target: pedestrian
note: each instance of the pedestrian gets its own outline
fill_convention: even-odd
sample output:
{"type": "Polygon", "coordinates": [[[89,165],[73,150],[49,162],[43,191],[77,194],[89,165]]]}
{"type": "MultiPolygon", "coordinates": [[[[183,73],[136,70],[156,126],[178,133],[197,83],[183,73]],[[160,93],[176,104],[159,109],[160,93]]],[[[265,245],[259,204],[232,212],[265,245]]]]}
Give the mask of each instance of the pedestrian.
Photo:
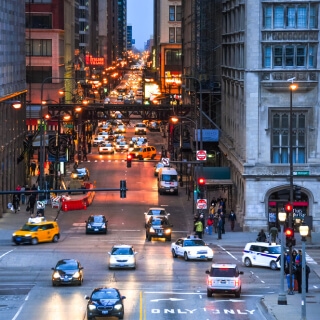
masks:
{"type": "Polygon", "coordinates": [[[35,162],[31,162],[30,167],[30,171],[32,176],[35,176],[36,164],[35,162]]]}
{"type": "Polygon", "coordinates": [[[28,199],[30,195],[30,189],[29,185],[26,184],[25,189],[25,203],[29,202],[28,201],[28,199]]]}
{"type": "Polygon", "coordinates": [[[216,198],[214,197],[213,197],[210,204],[211,204],[212,207],[215,207],[217,202],[216,198]]]}
{"type": "Polygon", "coordinates": [[[271,239],[271,243],[275,243],[277,242],[278,230],[275,226],[274,226],[270,228],[269,232],[269,236],[271,239]]]}
{"type": "Polygon", "coordinates": [[[83,161],[87,161],[87,153],[86,148],[83,148],[82,152],[83,154],[83,161]]]}
{"type": "Polygon", "coordinates": [[[36,202],[36,198],[34,194],[31,194],[29,198],[29,200],[27,204],[29,207],[30,215],[31,217],[34,213],[34,207],[36,202]]]}
{"type": "Polygon", "coordinates": [[[284,271],[285,271],[287,282],[288,289],[288,293],[289,293],[293,292],[294,288],[294,284],[296,276],[296,269],[295,264],[291,261],[293,261],[289,254],[286,254],[285,265],[284,271]],[[290,285],[290,277],[292,277],[291,286],[290,285]],[[291,276],[290,273],[290,263],[291,265],[291,276]]]}
{"type": "Polygon", "coordinates": [[[221,234],[222,236],[223,224],[221,215],[219,215],[218,220],[217,226],[218,228],[218,240],[222,239],[222,238],[221,234]]]}
{"type": "Polygon", "coordinates": [[[91,141],[90,139],[87,143],[88,153],[91,154],[91,150],[92,144],[91,146],[91,141]]]}
{"type": "Polygon", "coordinates": [[[23,206],[26,202],[26,197],[25,192],[26,188],[24,184],[21,188],[21,204],[23,204],[23,206]]]}
{"type": "Polygon", "coordinates": [[[231,227],[231,231],[234,231],[235,223],[236,219],[236,215],[234,211],[231,209],[228,219],[230,221],[231,227]]]}
{"type": "Polygon", "coordinates": [[[225,215],[223,209],[220,214],[220,215],[222,222],[222,234],[225,234],[225,215]]]}
{"type": "MultiPolygon", "coordinates": [[[[37,191],[38,190],[35,184],[33,184],[32,188],[31,186],[31,191],[37,191]]],[[[31,193],[36,197],[37,197],[37,193],[35,192],[31,193]]]]}
{"type": "Polygon", "coordinates": [[[207,221],[208,233],[210,235],[212,235],[214,221],[213,219],[213,215],[210,214],[207,221]]]}
{"type": "Polygon", "coordinates": [[[195,223],[195,231],[197,236],[201,239],[202,239],[203,231],[204,227],[203,229],[203,225],[200,219],[200,217],[195,223]]]}
{"type": "Polygon", "coordinates": [[[216,234],[218,231],[218,227],[219,215],[217,212],[214,214],[214,219],[213,217],[214,223],[214,228],[216,234]]]}
{"type": "Polygon", "coordinates": [[[308,283],[310,271],[310,267],[306,264],[305,270],[306,274],[306,293],[308,293],[308,283]]]}
{"type": "Polygon", "coordinates": [[[14,194],[13,197],[12,203],[14,211],[14,213],[17,213],[17,211],[20,211],[20,200],[17,194],[14,194]]]}
{"type": "Polygon", "coordinates": [[[204,231],[205,224],[204,214],[203,216],[203,214],[200,214],[200,220],[202,224],[203,228],[203,235],[204,233],[205,229],[204,231]]]}
{"type": "Polygon", "coordinates": [[[256,241],[259,242],[266,242],[267,237],[263,229],[261,229],[257,237],[256,241]]]}
{"type": "MultiPolygon", "coordinates": [[[[21,187],[22,186],[18,185],[15,190],[20,192],[21,191],[21,187]]],[[[21,193],[17,194],[17,195],[19,199],[19,203],[21,199],[21,194],[19,194],[21,193]]]]}

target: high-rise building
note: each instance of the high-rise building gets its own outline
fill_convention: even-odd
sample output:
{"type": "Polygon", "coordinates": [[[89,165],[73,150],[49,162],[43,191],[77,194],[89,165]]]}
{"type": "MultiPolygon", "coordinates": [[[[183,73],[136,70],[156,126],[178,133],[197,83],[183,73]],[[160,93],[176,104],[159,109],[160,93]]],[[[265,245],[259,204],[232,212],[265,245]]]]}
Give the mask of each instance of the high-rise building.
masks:
{"type": "MultiPolygon", "coordinates": [[[[23,149],[23,142],[26,136],[25,117],[26,94],[27,94],[25,66],[25,3],[19,0],[13,0],[11,1],[0,1],[0,8],[1,13],[0,26],[1,51],[0,62],[0,72],[1,76],[0,95],[0,105],[1,109],[0,116],[0,162],[1,166],[0,175],[0,191],[6,191],[15,190],[18,184],[23,185],[25,182],[24,178],[27,168],[23,160],[18,165],[17,160],[22,154],[23,149]],[[21,109],[14,109],[12,105],[15,100],[21,102],[21,109]]],[[[12,195],[1,195],[0,200],[0,217],[7,209],[7,204],[12,201],[12,195]]]]}

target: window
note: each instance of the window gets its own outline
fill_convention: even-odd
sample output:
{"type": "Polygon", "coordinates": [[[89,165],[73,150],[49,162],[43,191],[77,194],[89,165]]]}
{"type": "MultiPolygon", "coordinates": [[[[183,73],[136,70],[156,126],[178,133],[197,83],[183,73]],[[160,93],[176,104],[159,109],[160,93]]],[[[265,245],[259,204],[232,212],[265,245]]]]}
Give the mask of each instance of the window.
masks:
{"type": "Polygon", "coordinates": [[[268,45],[263,46],[263,68],[304,68],[308,67],[311,68],[315,68],[316,64],[315,52],[317,52],[316,46],[312,44],[298,44],[294,45],[274,45],[276,46],[268,45]]]}
{"type": "Polygon", "coordinates": [[[38,29],[52,29],[52,15],[50,14],[30,13],[27,13],[26,16],[26,29],[30,28],[33,29],[33,28],[38,29]]]}
{"type": "Polygon", "coordinates": [[[175,43],[175,29],[174,27],[170,27],[169,30],[169,43],[175,43]]]}
{"type": "Polygon", "coordinates": [[[181,21],[182,17],[182,6],[169,6],[169,21],[181,21]]]}
{"type": "Polygon", "coordinates": [[[52,76],[52,67],[38,67],[30,66],[32,67],[27,66],[26,71],[26,82],[29,83],[42,83],[44,78],[51,78],[52,76]]]}
{"type": "Polygon", "coordinates": [[[175,21],[175,6],[169,6],[169,21],[175,21]]]}
{"type": "Polygon", "coordinates": [[[182,28],[178,27],[176,29],[176,43],[181,43],[182,42],[181,33],[181,29],[182,28]]]}
{"type": "Polygon", "coordinates": [[[52,56],[52,40],[50,39],[26,39],[26,55],[29,56],[52,56]]]}
{"type": "Polygon", "coordinates": [[[312,29],[317,28],[317,8],[315,4],[298,4],[273,4],[275,5],[266,4],[263,9],[263,27],[266,29],[281,29],[285,28],[290,29],[312,29]]]}
{"type": "MultiPolygon", "coordinates": [[[[274,163],[289,163],[290,149],[290,141],[289,126],[290,116],[289,112],[272,112],[272,124],[271,153],[272,157],[271,162],[274,163]]],[[[292,133],[293,139],[292,141],[293,153],[292,157],[293,163],[306,163],[306,112],[301,112],[299,113],[293,113],[293,124],[292,133]]]]}
{"type": "Polygon", "coordinates": [[[165,55],[165,65],[168,66],[172,66],[181,65],[181,50],[166,50],[165,55]]]}

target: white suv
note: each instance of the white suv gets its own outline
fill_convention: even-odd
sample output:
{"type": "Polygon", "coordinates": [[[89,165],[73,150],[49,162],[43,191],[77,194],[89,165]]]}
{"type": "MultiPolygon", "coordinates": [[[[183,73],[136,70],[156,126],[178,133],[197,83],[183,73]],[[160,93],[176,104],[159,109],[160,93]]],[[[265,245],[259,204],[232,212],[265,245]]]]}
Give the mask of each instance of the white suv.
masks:
{"type": "Polygon", "coordinates": [[[235,294],[235,297],[239,298],[241,293],[241,280],[240,275],[244,273],[238,270],[237,264],[212,264],[210,270],[206,270],[207,278],[207,297],[211,297],[213,293],[228,293],[235,294]]]}
{"type": "Polygon", "coordinates": [[[254,266],[260,266],[269,267],[273,270],[277,270],[280,266],[280,261],[276,261],[279,256],[280,256],[281,252],[281,245],[277,245],[260,242],[254,242],[250,243],[247,243],[243,251],[242,260],[243,264],[247,267],[254,266]]]}

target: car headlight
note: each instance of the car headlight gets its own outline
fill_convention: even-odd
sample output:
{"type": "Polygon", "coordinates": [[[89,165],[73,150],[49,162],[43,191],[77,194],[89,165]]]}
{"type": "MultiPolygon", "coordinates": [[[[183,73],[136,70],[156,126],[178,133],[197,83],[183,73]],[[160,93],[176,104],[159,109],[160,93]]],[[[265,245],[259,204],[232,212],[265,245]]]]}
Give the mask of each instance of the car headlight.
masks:
{"type": "Polygon", "coordinates": [[[89,310],[92,311],[96,309],[96,306],[92,304],[89,304],[88,307],[89,310]]]}
{"type": "Polygon", "coordinates": [[[116,304],[114,307],[114,309],[118,311],[122,310],[122,305],[120,304],[116,304]]]}
{"type": "Polygon", "coordinates": [[[80,276],[80,272],[78,271],[73,274],[73,278],[79,278],[80,276]]]}
{"type": "Polygon", "coordinates": [[[150,227],[149,231],[151,232],[155,232],[155,229],[152,227],[150,227]]]}
{"type": "Polygon", "coordinates": [[[171,229],[166,229],[165,232],[166,234],[170,234],[171,233],[171,229]]]}
{"type": "Polygon", "coordinates": [[[92,227],[90,223],[89,225],[88,223],[87,228],[91,229],[92,227]]]}
{"type": "Polygon", "coordinates": [[[101,228],[106,228],[106,224],[104,222],[101,226],[101,228]]]}
{"type": "Polygon", "coordinates": [[[110,263],[112,263],[116,262],[116,257],[111,255],[110,258],[110,263]]]}
{"type": "Polygon", "coordinates": [[[60,275],[58,271],[55,271],[53,275],[53,278],[56,279],[60,278],[60,275]]]}
{"type": "Polygon", "coordinates": [[[16,235],[16,233],[13,233],[12,236],[15,237],[16,235]]]}

